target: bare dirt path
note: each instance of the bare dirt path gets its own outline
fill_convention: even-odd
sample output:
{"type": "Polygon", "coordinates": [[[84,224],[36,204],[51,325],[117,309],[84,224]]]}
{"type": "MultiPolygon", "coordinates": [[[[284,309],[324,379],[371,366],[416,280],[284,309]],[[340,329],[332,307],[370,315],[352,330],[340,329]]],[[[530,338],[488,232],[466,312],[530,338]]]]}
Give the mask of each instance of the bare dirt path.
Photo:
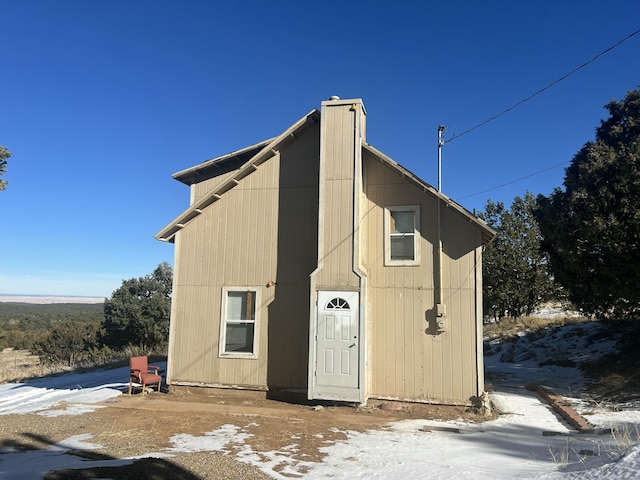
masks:
{"type": "Polygon", "coordinates": [[[257,468],[237,460],[233,453],[235,448],[249,448],[267,463],[266,452],[286,452],[293,462],[320,462],[323,456],[320,448],[346,438],[345,431],[361,431],[384,428],[385,423],[410,418],[452,419],[471,416],[463,407],[405,404],[401,410],[382,409],[379,402],[363,407],[337,406],[308,406],[270,400],[246,392],[211,396],[180,394],[121,395],[94,412],[76,416],[5,415],[0,423],[0,447],[16,450],[38,449],[42,451],[76,434],[92,434],[91,442],[104,447],[92,453],[99,459],[118,459],[157,452],[175,455],[169,458],[139,460],[129,466],[61,471],[46,475],[46,479],[132,478],[143,479],[167,478],[186,479],[262,479],[271,478],[257,468]],[[173,436],[183,434],[201,437],[226,425],[235,425],[244,434],[238,445],[226,444],[222,452],[174,452],[173,436]]]}

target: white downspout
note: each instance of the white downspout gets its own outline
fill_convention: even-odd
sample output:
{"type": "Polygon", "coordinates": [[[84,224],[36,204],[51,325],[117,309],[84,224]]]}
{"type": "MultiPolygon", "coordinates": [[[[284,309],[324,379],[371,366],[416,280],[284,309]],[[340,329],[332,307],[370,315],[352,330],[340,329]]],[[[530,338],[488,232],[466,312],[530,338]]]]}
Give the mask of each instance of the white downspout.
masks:
{"type": "Polygon", "coordinates": [[[353,256],[352,263],[354,272],[360,279],[359,330],[359,343],[360,347],[359,358],[359,376],[360,380],[359,391],[359,400],[362,405],[367,402],[367,383],[366,379],[367,371],[366,367],[367,363],[367,340],[366,336],[367,306],[366,298],[367,288],[367,273],[361,268],[360,237],[361,239],[360,220],[360,199],[364,181],[363,177],[362,158],[362,136],[361,113],[355,105],[353,106],[355,118],[354,125],[354,167],[353,198],[353,243],[352,248],[353,256]]]}

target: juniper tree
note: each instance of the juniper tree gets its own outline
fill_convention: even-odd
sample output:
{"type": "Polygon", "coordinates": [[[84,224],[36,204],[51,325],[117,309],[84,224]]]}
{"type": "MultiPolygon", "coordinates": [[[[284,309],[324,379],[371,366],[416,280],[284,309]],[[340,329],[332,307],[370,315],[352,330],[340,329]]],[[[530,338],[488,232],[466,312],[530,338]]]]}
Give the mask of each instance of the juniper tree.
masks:
{"type": "Polygon", "coordinates": [[[529,315],[542,303],[552,298],[554,294],[554,285],[549,273],[547,257],[540,247],[540,233],[534,213],[535,199],[531,193],[527,192],[524,197],[516,197],[509,211],[502,202],[495,203],[489,200],[486,206],[486,211],[481,215],[490,226],[496,230],[497,236],[486,249],[483,255],[483,301],[485,314],[499,318],[505,314],[515,318],[525,315],[529,315]]]}
{"type": "Polygon", "coordinates": [[[555,277],[568,291],[570,300],[585,313],[608,317],[624,317],[637,316],[640,312],[640,202],[640,90],[632,90],[621,101],[613,100],[606,106],[610,115],[596,130],[595,140],[587,143],[574,157],[565,172],[564,190],[557,187],[549,197],[538,196],[538,218],[543,238],[543,248],[548,252],[555,277]]]}
{"type": "Polygon", "coordinates": [[[169,324],[172,284],[172,270],[170,265],[166,262],[159,265],[152,274],[143,277],[124,280],[119,288],[113,292],[112,297],[105,300],[104,309],[104,319],[101,330],[101,341],[106,345],[113,348],[121,348],[127,346],[137,346],[150,349],[162,349],[166,347],[168,340],[169,324]]]}

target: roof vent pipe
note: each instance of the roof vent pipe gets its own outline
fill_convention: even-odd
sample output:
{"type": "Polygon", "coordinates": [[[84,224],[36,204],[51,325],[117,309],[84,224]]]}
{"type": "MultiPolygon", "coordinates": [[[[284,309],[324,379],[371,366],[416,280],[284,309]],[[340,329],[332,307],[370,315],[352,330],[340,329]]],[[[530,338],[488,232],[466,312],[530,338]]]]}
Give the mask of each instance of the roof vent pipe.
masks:
{"type": "Polygon", "coordinates": [[[438,192],[441,192],[441,172],[442,148],[445,143],[443,135],[444,135],[445,127],[444,125],[440,125],[438,128],[438,185],[438,192]]]}
{"type": "Polygon", "coordinates": [[[340,100],[340,97],[335,95],[331,95],[333,96],[330,96],[329,100],[332,101],[340,100]]]}

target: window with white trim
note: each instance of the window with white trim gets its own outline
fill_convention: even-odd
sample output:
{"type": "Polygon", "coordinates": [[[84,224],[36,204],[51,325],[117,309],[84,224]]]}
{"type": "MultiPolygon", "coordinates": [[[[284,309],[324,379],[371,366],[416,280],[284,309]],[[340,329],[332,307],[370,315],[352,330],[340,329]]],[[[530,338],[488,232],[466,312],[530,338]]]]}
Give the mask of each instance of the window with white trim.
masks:
{"type": "Polygon", "coordinates": [[[219,356],[245,358],[257,358],[257,323],[258,289],[229,287],[223,289],[221,330],[219,350],[219,356]]]}
{"type": "Polygon", "coordinates": [[[420,261],[419,242],[419,226],[420,213],[418,205],[410,205],[406,206],[393,206],[385,208],[385,237],[384,241],[385,265],[389,266],[402,265],[419,265],[420,261]]]}

